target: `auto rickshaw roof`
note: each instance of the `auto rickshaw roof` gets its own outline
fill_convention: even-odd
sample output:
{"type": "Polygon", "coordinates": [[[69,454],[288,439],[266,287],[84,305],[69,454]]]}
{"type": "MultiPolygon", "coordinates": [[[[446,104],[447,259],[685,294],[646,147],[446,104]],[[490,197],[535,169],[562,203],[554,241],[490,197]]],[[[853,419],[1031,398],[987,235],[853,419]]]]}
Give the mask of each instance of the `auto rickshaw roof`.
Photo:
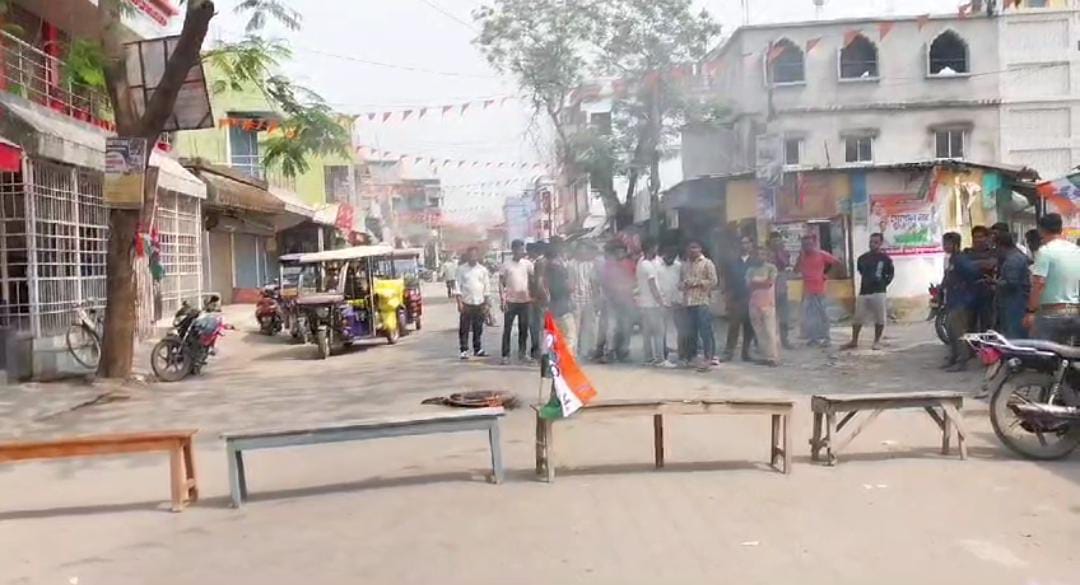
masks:
{"type": "Polygon", "coordinates": [[[406,258],[419,257],[424,254],[424,248],[404,248],[402,249],[394,249],[392,255],[393,258],[406,258]]]}
{"type": "Polygon", "coordinates": [[[389,246],[374,245],[376,246],[366,245],[368,246],[357,246],[346,248],[313,253],[303,254],[297,260],[301,263],[313,263],[333,261],[346,261],[378,256],[386,256],[391,255],[395,250],[389,246]]]}

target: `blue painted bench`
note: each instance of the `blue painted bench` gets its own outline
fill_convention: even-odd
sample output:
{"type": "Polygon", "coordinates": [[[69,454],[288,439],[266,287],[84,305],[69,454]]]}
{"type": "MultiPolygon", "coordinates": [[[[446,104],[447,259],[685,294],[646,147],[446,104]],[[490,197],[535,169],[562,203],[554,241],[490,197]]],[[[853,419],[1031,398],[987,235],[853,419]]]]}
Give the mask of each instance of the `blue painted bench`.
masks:
{"type": "Polygon", "coordinates": [[[248,495],[243,457],[243,451],[404,436],[450,433],[469,431],[487,431],[489,440],[493,483],[500,483],[503,478],[500,441],[500,420],[505,413],[502,407],[449,411],[413,417],[399,417],[255,431],[228,432],[221,435],[226,443],[231,497],[234,507],[240,507],[248,495]]]}

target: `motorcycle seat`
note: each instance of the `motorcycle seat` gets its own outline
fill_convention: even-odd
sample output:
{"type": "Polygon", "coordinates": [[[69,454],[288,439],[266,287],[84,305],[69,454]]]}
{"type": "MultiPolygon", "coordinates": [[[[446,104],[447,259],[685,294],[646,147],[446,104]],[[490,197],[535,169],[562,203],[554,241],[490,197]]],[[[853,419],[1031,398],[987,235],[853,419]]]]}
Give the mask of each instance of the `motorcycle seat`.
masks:
{"type": "Polygon", "coordinates": [[[1080,359],[1080,347],[1066,345],[1044,340],[1032,340],[1027,339],[1023,340],[1009,340],[1012,344],[1019,347],[1023,347],[1052,352],[1068,359],[1080,359]]]}

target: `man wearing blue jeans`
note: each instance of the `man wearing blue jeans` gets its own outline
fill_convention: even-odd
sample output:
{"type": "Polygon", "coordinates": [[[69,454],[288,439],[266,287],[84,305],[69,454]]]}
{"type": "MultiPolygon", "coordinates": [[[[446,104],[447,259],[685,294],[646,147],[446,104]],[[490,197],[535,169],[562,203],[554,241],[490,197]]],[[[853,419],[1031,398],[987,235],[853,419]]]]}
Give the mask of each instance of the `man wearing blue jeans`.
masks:
{"type": "Polygon", "coordinates": [[[1050,213],[1039,219],[1038,226],[1043,245],[1038,249],[1032,269],[1032,284],[1024,326],[1030,329],[1034,326],[1034,337],[1067,344],[1071,337],[1080,335],[1080,247],[1062,238],[1063,222],[1060,214],[1050,213]]]}
{"type": "Polygon", "coordinates": [[[687,262],[682,265],[680,289],[684,292],[687,315],[687,329],[686,341],[688,345],[687,355],[696,357],[699,337],[702,342],[705,360],[697,369],[706,371],[710,365],[715,365],[715,340],[712,327],[712,317],[710,305],[712,291],[716,288],[718,281],[715,264],[704,256],[700,242],[691,240],[687,248],[687,262]]]}

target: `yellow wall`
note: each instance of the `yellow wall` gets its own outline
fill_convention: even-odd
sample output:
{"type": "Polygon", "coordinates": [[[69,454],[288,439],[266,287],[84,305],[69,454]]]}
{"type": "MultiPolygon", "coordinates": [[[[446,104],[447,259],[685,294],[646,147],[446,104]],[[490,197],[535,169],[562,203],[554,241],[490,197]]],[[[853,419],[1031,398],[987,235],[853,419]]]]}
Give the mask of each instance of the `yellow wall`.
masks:
{"type": "Polygon", "coordinates": [[[758,187],[755,179],[739,179],[728,181],[726,188],[726,221],[738,221],[744,219],[757,217],[757,201],[758,187]]]}

